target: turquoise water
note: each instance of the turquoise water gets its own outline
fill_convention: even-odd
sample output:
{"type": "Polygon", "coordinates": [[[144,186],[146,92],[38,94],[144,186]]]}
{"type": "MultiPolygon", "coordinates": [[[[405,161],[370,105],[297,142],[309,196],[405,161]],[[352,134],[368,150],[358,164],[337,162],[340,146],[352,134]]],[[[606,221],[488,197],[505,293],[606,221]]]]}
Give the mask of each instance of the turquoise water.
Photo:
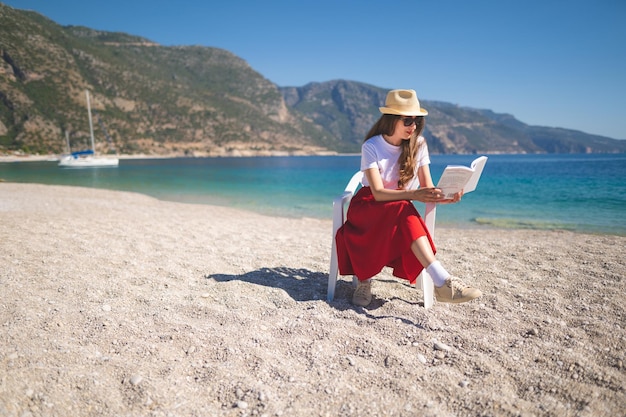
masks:
{"type": "MultiPolygon", "coordinates": [[[[349,178],[359,167],[359,156],[302,156],[297,157],[199,158],[121,160],[119,168],[61,169],[53,162],[0,163],[0,179],[7,181],[81,186],[139,192],[165,200],[193,203],[231,206],[279,216],[332,218],[332,198],[341,192],[349,178]]],[[[460,227],[487,227],[549,229],[561,229],[587,232],[626,235],[626,154],[613,155],[490,155],[476,191],[467,194],[459,204],[439,206],[437,224],[460,227]]],[[[476,156],[468,155],[432,155],[431,171],[436,182],[447,163],[469,165],[476,156]]],[[[416,203],[419,210],[424,209],[420,203],[416,203]]]]}

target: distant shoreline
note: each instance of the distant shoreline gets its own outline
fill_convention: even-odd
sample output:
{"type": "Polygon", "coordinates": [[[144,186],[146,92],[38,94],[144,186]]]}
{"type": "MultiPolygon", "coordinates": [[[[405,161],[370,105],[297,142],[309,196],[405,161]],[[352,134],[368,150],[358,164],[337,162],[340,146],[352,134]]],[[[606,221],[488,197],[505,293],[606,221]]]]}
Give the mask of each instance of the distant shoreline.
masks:
{"type": "MultiPolygon", "coordinates": [[[[112,157],[116,157],[122,160],[141,159],[171,159],[194,158],[218,158],[241,157],[275,157],[298,156],[357,156],[361,154],[357,153],[316,152],[313,153],[298,152],[239,152],[216,155],[188,155],[176,154],[158,155],[136,154],[110,155],[112,157]]],[[[0,155],[0,163],[25,162],[50,162],[59,160],[59,156],[55,155],[0,155]]],[[[101,155],[106,158],[108,155],[101,155]]]]}
{"type": "MultiPolygon", "coordinates": [[[[159,159],[208,158],[258,157],[284,157],[307,156],[359,156],[360,153],[317,152],[288,152],[278,151],[272,152],[240,151],[221,154],[198,154],[194,155],[174,154],[157,155],[139,154],[130,154],[110,155],[112,157],[116,157],[123,160],[159,159]]],[[[50,162],[57,161],[60,155],[0,155],[0,163],[25,162],[50,162]]],[[[484,152],[479,154],[492,155],[551,155],[548,153],[526,154],[522,153],[517,153],[507,154],[495,152],[484,152]]],[[[619,154],[621,153],[590,153],[585,155],[606,155],[619,154]]],[[[473,154],[433,154],[430,155],[471,155],[473,154]]],[[[583,155],[576,153],[569,154],[559,153],[553,155],[583,155]]],[[[108,155],[100,155],[106,157],[108,155]]]]}

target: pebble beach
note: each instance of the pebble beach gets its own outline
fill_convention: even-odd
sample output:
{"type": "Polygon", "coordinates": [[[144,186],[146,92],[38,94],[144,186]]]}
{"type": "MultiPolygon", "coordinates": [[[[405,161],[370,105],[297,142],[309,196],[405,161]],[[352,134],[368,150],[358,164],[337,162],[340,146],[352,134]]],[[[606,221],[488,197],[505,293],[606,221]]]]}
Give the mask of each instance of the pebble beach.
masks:
{"type": "Polygon", "coordinates": [[[366,308],[351,306],[351,277],[340,279],[334,302],[325,301],[331,238],[331,220],[273,217],[225,207],[165,202],[140,194],[87,188],[0,182],[0,415],[9,416],[610,416],[626,415],[626,309],[622,297],[626,292],[626,237],[555,231],[438,228],[435,237],[439,259],[448,270],[484,292],[480,299],[461,305],[436,304],[432,309],[424,309],[420,290],[392,277],[386,269],[374,279],[372,304],[366,308]]]}

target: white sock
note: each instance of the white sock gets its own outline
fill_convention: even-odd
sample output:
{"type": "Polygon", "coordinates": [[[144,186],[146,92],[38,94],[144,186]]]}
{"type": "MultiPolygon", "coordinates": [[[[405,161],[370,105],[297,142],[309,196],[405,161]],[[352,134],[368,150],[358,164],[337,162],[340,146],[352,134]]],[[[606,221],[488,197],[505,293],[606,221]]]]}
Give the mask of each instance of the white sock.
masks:
{"type": "Polygon", "coordinates": [[[444,285],[446,279],[451,276],[440,263],[439,261],[434,261],[426,268],[426,272],[430,275],[436,287],[440,287],[444,285]]]}

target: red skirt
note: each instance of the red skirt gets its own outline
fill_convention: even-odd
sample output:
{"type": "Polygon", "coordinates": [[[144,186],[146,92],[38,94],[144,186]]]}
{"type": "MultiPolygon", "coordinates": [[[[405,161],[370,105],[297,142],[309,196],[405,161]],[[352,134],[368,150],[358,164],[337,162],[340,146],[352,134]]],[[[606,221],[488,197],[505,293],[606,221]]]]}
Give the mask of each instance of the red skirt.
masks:
{"type": "Polygon", "coordinates": [[[385,266],[393,268],[393,275],[399,278],[408,279],[413,285],[423,268],[411,249],[411,243],[423,236],[427,236],[434,253],[436,249],[424,222],[412,202],[407,200],[384,202],[377,202],[371,192],[370,187],[362,187],[351,201],[347,214],[347,219],[343,226],[339,229],[335,238],[337,249],[339,271],[341,275],[355,275],[360,280],[368,279],[378,274],[385,266]]]}

